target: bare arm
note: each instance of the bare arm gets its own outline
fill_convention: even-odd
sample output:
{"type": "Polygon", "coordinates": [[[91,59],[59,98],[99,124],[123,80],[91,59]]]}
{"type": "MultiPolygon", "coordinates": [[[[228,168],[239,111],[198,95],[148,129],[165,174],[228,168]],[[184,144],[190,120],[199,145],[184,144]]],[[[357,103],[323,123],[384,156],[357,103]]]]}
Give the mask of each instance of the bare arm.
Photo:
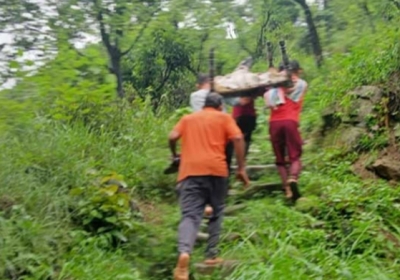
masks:
{"type": "Polygon", "coordinates": [[[244,170],[245,168],[245,144],[243,136],[237,136],[232,139],[236,156],[238,167],[239,170],[244,170]]]}
{"type": "Polygon", "coordinates": [[[245,165],[245,143],[243,135],[233,118],[231,116],[227,116],[227,121],[225,122],[227,131],[228,139],[233,142],[235,152],[238,166],[237,172],[237,178],[244,183],[245,188],[247,188],[250,182],[246,172],[245,165]]]}
{"type": "Polygon", "coordinates": [[[176,150],[177,142],[181,136],[178,131],[173,130],[169,135],[169,147],[173,157],[176,158],[178,156],[176,150]]]}
{"type": "Polygon", "coordinates": [[[185,117],[182,118],[181,118],[179,122],[178,122],[170,133],[168,139],[169,137],[169,147],[171,151],[173,158],[179,157],[176,150],[177,142],[181,137],[183,133],[185,125],[185,117]]]}
{"type": "Polygon", "coordinates": [[[239,100],[239,104],[242,106],[249,104],[252,100],[252,98],[250,97],[241,97],[239,100]]]}
{"type": "Polygon", "coordinates": [[[296,87],[297,86],[294,86],[290,88],[285,88],[285,93],[288,94],[289,94],[295,91],[296,87]]]}
{"type": "Polygon", "coordinates": [[[295,102],[298,102],[303,99],[303,98],[306,93],[308,88],[308,83],[303,80],[297,80],[293,88],[290,89],[285,93],[289,95],[291,100],[295,102]]]}
{"type": "Polygon", "coordinates": [[[234,147],[238,165],[239,170],[244,169],[245,165],[245,146],[244,137],[240,129],[237,125],[233,118],[230,116],[226,116],[226,120],[225,125],[226,130],[228,139],[233,142],[234,147]]]}
{"type": "Polygon", "coordinates": [[[290,94],[291,93],[302,88],[303,88],[302,91],[303,95],[306,92],[308,85],[304,80],[294,79],[293,82],[293,87],[289,88],[286,89],[286,93],[290,94]]]}

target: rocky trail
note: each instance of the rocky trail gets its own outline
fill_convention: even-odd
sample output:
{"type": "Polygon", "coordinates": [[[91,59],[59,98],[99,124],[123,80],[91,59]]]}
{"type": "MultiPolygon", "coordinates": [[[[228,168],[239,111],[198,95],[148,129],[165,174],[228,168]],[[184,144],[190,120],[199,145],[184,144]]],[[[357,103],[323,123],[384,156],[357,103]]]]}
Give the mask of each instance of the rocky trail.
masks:
{"type": "MultiPolygon", "coordinates": [[[[342,155],[356,151],[360,151],[357,159],[351,163],[350,172],[361,179],[384,179],[390,182],[399,180],[399,163],[400,153],[391,145],[374,154],[362,152],[363,148],[373,142],[379,142],[373,134],[377,124],[376,120],[379,113],[377,107],[378,100],[382,99],[383,91],[376,87],[360,87],[350,93],[354,101],[351,107],[338,114],[338,108],[328,109],[323,117],[323,125],[319,135],[306,135],[309,140],[305,141],[303,160],[303,172],[317,172],[317,170],[308,167],[315,165],[315,160],[320,161],[318,157],[312,158],[314,153],[308,149],[317,146],[321,148],[342,147],[342,155]],[[339,114],[341,119],[336,119],[339,114]]],[[[269,146],[269,141],[264,132],[256,134],[249,154],[247,170],[252,183],[248,189],[243,189],[239,183],[233,183],[230,188],[225,211],[225,220],[237,219],[240,224],[251,208],[254,201],[258,199],[277,198],[282,192],[282,186],[274,164],[272,152],[269,146]]],[[[218,266],[208,266],[201,262],[193,264],[194,274],[192,279],[203,279],[205,275],[218,275],[223,278],[234,272],[236,268],[244,264],[240,260],[227,258],[225,262],[218,266]]],[[[237,244],[237,242],[256,242],[257,234],[250,236],[244,236],[240,229],[239,230],[235,232],[222,232],[221,243],[230,244],[237,244]]],[[[207,216],[204,220],[197,238],[197,246],[202,248],[208,239],[207,229],[207,216]]],[[[294,215],[308,215],[299,211],[298,204],[309,203],[307,191],[303,192],[301,182],[300,187],[303,197],[298,200],[295,207],[287,205],[289,211],[295,211],[294,215]]],[[[315,219],[310,227],[317,229],[324,227],[326,221],[315,219]]],[[[395,140],[399,138],[397,124],[389,130],[395,140]]],[[[234,170],[238,167],[234,165],[234,170]]],[[[247,229],[242,227],[243,231],[247,229]]]]}
{"type": "MultiPolygon", "coordinates": [[[[302,172],[307,173],[303,181],[301,176],[299,186],[302,196],[294,205],[287,202],[283,195],[281,182],[274,163],[274,158],[267,135],[266,126],[262,124],[255,134],[247,159],[247,170],[251,183],[249,188],[243,189],[240,183],[235,181],[232,174],[225,212],[224,223],[221,235],[221,245],[224,249],[222,256],[225,261],[220,265],[207,265],[202,262],[201,252],[204,248],[208,239],[207,226],[208,217],[204,216],[197,239],[191,270],[191,279],[199,280],[206,279],[229,279],[242,272],[253,265],[268,264],[269,255],[252,259],[251,250],[258,246],[260,251],[268,251],[271,246],[270,242],[287,242],[274,240],[274,236],[290,230],[290,223],[299,225],[291,229],[296,235],[306,231],[309,235],[323,233],[325,237],[318,242],[337,242],[335,235],[341,230],[330,227],[338,221],[343,228],[348,227],[348,209],[353,202],[347,199],[330,199],[325,192],[331,192],[329,185],[338,186],[341,190],[347,183],[342,174],[361,179],[358,185],[368,185],[371,179],[376,183],[381,179],[394,183],[399,181],[399,164],[400,154],[395,147],[385,144],[381,147],[368,145],[379,143],[379,134],[376,126],[381,126],[377,104],[382,98],[382,90],[376,87],[361,87],[348,94],[353,97],[352,108],[342,109],[335,107],[327,109],[323,116],[320,128],[311,133],[303,133],[304,141],[302,172]],[[340,184],[330,177],[329,168],[335,169],[340,164],[348,171],[339,174],[340,184]],[[321,174],[319,169],[326,165],[329,175],[321,174]],[[337,211],[334,220],[325,216],[337,211]],[[334,147],[338,152],[324,157],[334,147]],[[374,153],[368,152],[371,147],[380,152],[374,153]],[[328,207],[330,212],[323,213],[324,206],[328,207]],[[317,214],[309,212],[318,207],[317,214]],[[349,153],[355,156],[345,158],[349,153]],[[259,218],[264,223],[257,224],[259,218]],[[281,221],[288,224],[280,226],[281,221]],[[324,205],[328,201],[330,205],[324,205]],[[274,208],[278,205],[279,209],[274,208]]],[[[394,135],[394,142],[399,141],[398,122],[387,130],[394,135]]],[[[278,251],[286,246],[297,252],[292,246],[283,243],[275,247],[278,251]]],[[[238,169],[233,158],[233,170],[238,169]]]]}
{"type": "MultiPolygon", "coordinates": [[[[228,193],[227,205],[224,211],[224,219],[234,218],[240,213],[251,207],[252,200],[273,196],[282,193],[282,185],[277,174],[275,164],[271,163],[267,164],[250,164],[260,160],[260,151],[256,149],[251,149],[248,158],[249,165],[245,166],[252,183],[247,189],[243,189],[240,183],[233,183],[228,193]]],[[[203,276],[213,275],[218,272],[219,277],[227,277],[242,263],[238,260],[232,259],[225,259],[223,263],[219,265],[208,265],[201,262],[194,263],[193,266],[195,272],[192,279],[196,279],[203,276]]],[[[207,222],[209,217],[204,216],[197,238],[197,242],[196,247],[201,247],[205,245],[209,236],[207,232],[207,222]]],[[[240,232],[226,232],[222,231],[221,238],[222,243],[240,242],[247,238],[240,232]]],[[[256,235],[249,237],[250,241],[257,238],[256,235]]],[[[268,153],[266,159],[274,158],[268,153]]],[[[238,167],[233,165],[234,170],[238,167]]],[[[257,140],[262,140],[259,136],[257,140]]]]}

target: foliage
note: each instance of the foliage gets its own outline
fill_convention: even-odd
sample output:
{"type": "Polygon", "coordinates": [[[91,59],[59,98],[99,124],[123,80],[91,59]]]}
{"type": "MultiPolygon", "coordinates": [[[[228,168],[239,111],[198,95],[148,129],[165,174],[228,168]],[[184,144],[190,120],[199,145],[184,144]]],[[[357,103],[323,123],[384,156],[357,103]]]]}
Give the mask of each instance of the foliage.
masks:
{"type": "Polygon", "coordinates": [[[225,257],[240,260],[242,264],[228,279],[257,279],[269,277],[276,279],[343,279],[390,279],[398,277],[396,261],[400,237],[397,230],[390,229],[397,221],[398,217],[396,209],[398,206],[396,200],[398,190],[389,188],[383,183],[376,184],[372,187],[362,183],[347,172],[349,163],[343,163],[340,167],[344,171],[332,176],[332,167],[321,170],[319,166],[305,172],[301,180],[309,197],[310,206],[300,213],[287,208],[280,199],[252,201],[252,207],[247,208],[235,217],[225,217],[225,232],[238,232],[242,237],[237,241],[224,243],[225,257]],[[393,215],[387,216],[380,211],[381,205],[385,205],[385,210],[392,211],[393,215]],[[320,198],[312,200],[311,193],[317,193],[320,198]],[[368,271],[359,269],[368,264],[368,271]]]}
{"type": "Polygon", "coordinates": [[[155,106],[157,108],[160,100],[166,90],[179,97],[175,100],[175,106],[180,105],[185,98],[182,91],[179,91],[180,87],[179,83],[183,75],[187,74],[191,66],[192,45],[188,43],[186,38],[171,28],[167,30],[164,28],[154,30],[151,35],[152,39],[148,43],[150,46],[144,49],[134,50],[132,55],[136,58],[133,63],[125,63],[125,73],[126,81],[130,83],[136,90],[138,95],[143,98],[147,95],[150,95],[155,106]]]}
{"type": "MultiPolygon", "coordinates": [[[[72,125],[61,124],[57,121],[50,121],[42,118],[32,119],[23,131],[9,130],[1,136],[1,174],[5,188],[0,189],[2,205],[0,212],[1,222],[1,235],[0,242],[8,254],[2,254],[0,275],[13,275],[30,279],[55,279],[62,266],[66,266],[62,274],[64,278],[86,279],[92,269],[98,269],[97,279],[114,279],[112,275],[131,273],[133,268],[122,264],[126,255],[119,252],[115,258],[116,266],[112,270],[102,262],[84,267],[71,251],[83,248],[81,262],[87,261],[98,255],[108,256],[110,249],[121,243],[128,244],[135,254],[142,254],[143,239],[147,238],[147,227],[137,219],[136,213],[131,211],[130,196],[122,191],[115,192],[117,186],[110,184],[102,187],[92,180],[112,169],[125,174],[127,183],[136,193],[145,197],[162,197],[174,195],[174,188],[171,183],[173,178],[159,177],[160,170],[169,163],[164,143],[170,125],[162,119],[156,118],[150,109],[149,104],[135,100],[136,112],[132,115],[125,114],[124,123],[130,125],[117,135],[112,127],[105,127],[101,133],[91,132],[78,121],[72,125]],[[157,130],[147,124],[160,122],[157,130]],[[140,135],[147,135],[148,139],[141,139],[140,135]],[[70,191],[81,195],[71,196],[70,191]],[[97,223],[103,221],[102,228],[97,223]],[[155,158],[156,153],[160,158],[155,158]]],[[[124,279],[132,279],[128,276],[120,276],[124,279]]],[[[105,177],[104,180],[119,179],[113,178],[105,177]]]]}
{"type": "Polygon", "coordinates": [[[329,105],[336,103],[343,107],[351,105],[351,99],[345,94],[358,86],[375,84],[376,85],[383,84],[388,77],[393,73],[399,70],[400,60],[400,47],[394,39],[397,35],[397,30],[390,28],[386,28],[383,33],[371,35],[363,39],[346,54],[338,54],[332,57],[326,64],[325,69],[329,69],[329,71],[324,70],[319,76],[312,80],[309,86],[310,90],[307,99],[305,110],[307,110],[307,106],[318,109],[317,113],[319,113],[329,105]]]}
{"type": "Polygon", "coordinates": [[[130,195],[125,191],[121,190],[117,180],[118,176],[114,175],[103,178],[100,186],[80,187],[74,188],[70,190],[70,195],[79,198],[72,214],[72,218],[78,226],[95,235],[104,235],[111,243],[115,244],[128,241],[128,237],[135,233],[141,227],[137,221],[139,213],[135,212],[137,209],[132,209],[130,195]],[[110,181],[112,183],[106,183],[110,181]]]}
{"type": "MultiPolygon", "coordinates": [[[[329,1],[323,12],[311,7],[325,53],[324,66],[317,70],[309,50],[308,30],[302,25],[303,15],[295,1],[250,0],[248,6],[232,1],[146,1],[148,6],[126,1],[67,1],[48,1],[57,11],[45,25],[53,40],[46,40],[48,62],[29,76],[14,56],[12,62],[21,81],[13,89],[0,91],[0,174],[2,181],[0,194],[0,279],[136,279],[169,279],[176,259],[176,234],[179,218],[175,194],[175,176],[161,174],[169,162],[167,135],[174,124],[191,110],[187,106],[189,92],[194,91],[195,73],[207,71],[209,47],[216,47],[216,73],[228,73],[244,58],[250,54],[257,60],[252,70],[263,72],[265,68],[263,45],[267,39],[275,43],[285,37],[290,57],[300,59],[309,87],[301,123],[306,139],[320,126],[320,112],[333,102],[348,108],[352,101],[345,93],[360,85],[380,85],[396,96],[396,87],[385,88],[389,78],[399,70],[398,11],[393,1],[329,1]],[[106,32],[101,39],[80,49],[73,47],[71,40],[94,30],[101,31],[103,24],[106,32]],[[235,22],[238,39],[228,39],[222,24],[223,20],[235,22]],[[132,210],[131,198],[137,199],[141,215],[132,210]],[[121,87],[128,100],[114,98],[121,87]],[[118,173],[124,175],[125,187],[118,173]]],[[[287,207],[279,196],[248,201],[248,207],[235,216],[225,218],[222,245],[223,257],[241,260],[241,265],[228,279],[396,279],[400,277],[398,264],[400,244],[399,188],[390,187],[386,182],[359,180],[350,170],[350,165],[358,156],[357,152],[344,156],[336,147],[311,152],[305,147],[306,168],[299,183],[306,198],[293,208],[287,207]],[[226,234],[239,232],[240,240],[227,241],[226,234]]],[[[358,151],[379,149],[387,144],[387,127],[383,126],[388,110],[387,98],[367,120],[367,127],[372,134],[363,136],[359,142],[358,151]]],[[[257,100],[259,119],[252,149],[250,162],[273,163],[271,147],[266,140],[267,130],[262,100],[257,100]]],[[[22,15],[30,1],[21,1],[4,9],[17,18],[5,17],[0,21],[2,27],[18,23],[28,27],[33,22],[22,15]]],[[[196,246],[193,262],[202,259],[200,244],[196,246]]],[[[213,277],[196,275],[196,279],[222,279],[217,271],[213,277]]],[[[35,6],[33,10],[39,19],[49,19],[35,6]]],[[[19,45],[20,56],[33,45],[19,45]]],[[[268,173],[259,179],[275,180],[277,175],[268,173]]],[[[15,34],[23,38],[23,31],[15,28],[15,34]]],[[[281,60],[276,49],[275,63],[281,60]]]]}

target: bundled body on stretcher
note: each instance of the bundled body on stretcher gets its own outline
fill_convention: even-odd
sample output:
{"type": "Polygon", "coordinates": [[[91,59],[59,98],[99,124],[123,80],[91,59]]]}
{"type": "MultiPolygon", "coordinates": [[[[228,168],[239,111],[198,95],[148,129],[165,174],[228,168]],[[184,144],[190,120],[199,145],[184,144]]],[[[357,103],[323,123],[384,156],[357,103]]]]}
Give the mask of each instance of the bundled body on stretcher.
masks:
{"type": "MultiPolygon", "coordinates": [[[[253,73],[249,71],[252,65],[252,59],[249,58],[241,62],[232,73],[222,76],[216,76],[210,75],[213,80],[213,90],[226,98],[235,97],[252,97],[263,96],[266,91],[271,96],[266,98],[267,103],[271,103],[270,108],[280,104],[285,101],[279,88],[288,88],[289,98],[293,98],[293,100],[299,97],[298,89],[300,85],[294,85],[291,79],[291,72],[289,68],[290,65],[288,56],[286,52],[285,41],[280,41],[279,45],[282,56],[282,63],[278,70],[273,65],[273,48],[271,42],[267,42],[267,57],[269,65],[268,71],[261,73],[253,73]],[[275,89],[272,91],[267,91],[270,89],[275,89]]],[[[214,54],[210,52],[210,69],[212,69],[214,54]]]]}
{"type": "Polygon", "coordinates": [[[249,71],[249,60],[245,60],[239,64],[239,65],[232,73],[222,76],[214,76],[214,91],[225,97],[251,97],[262,96],[268,88],[283,86],[287,85],[289,81],[288,75],[284,72],[279,72],[274,68],[270,68],[267,72],[261,73],[253,73],[249,71]]]}
{"type": "Polygon", "coordinates": [[[223,76],[216,76],[214,79],[214,90],[226,98],[226,101],[232,100],[232,102],[236,101],[238,96],[245,97],[251,97],[264,96],[264,98],[268,107],[275,108],[285,103],[285,96],[293,101],[298,102],[306,85],[305,81],[301,80],[294,82],[290,81],[286,71],[278,72],[277,68],[270,67],[268,71],[264,73],[253,73],[249,71],[251,59],[246,59],[240,63],[236,69],[230,74],[223,76]]]}

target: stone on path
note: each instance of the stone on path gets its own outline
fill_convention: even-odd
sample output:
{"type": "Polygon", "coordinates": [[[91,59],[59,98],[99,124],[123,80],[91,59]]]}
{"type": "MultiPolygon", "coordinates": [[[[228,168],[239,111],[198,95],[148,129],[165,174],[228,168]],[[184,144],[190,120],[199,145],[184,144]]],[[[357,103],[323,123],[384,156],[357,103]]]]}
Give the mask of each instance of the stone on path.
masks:
{"type": "Polygon", "coordinates": [[[317,203],[314,199],[305,197],[301,197],[296,201],[295,205],[295,209],[298,211],[303,212],[308,212],[317,207],[317,203]]]}
{"type": "Polygon", "coordinates": [[[239,233],[232,233],[234,232],[230,233],[222,237],[222,240],[225,240],[231,242],[238,240],[242,237],[241,236],[239,233]]]}
{"type": "MultiPolygon", "coordinates": [[[[241,238],[241,235],[238,233],[227,233],[229,234],[221,235],[221,240],[227,241],[231,242],[237,240],[241,238]]],[[[197,238],[196,240],[200,242],[205,242],[208,240],[209,234],[204,232],[200,232],[197,234],[197,238]]]]}
{"type": "MultiPolygon", "coordinates": [[[[244,204],[238,204],[230,206],[229,206],[224,209],[224,215],[232,215],[236,212],[240,210],[245,209],[247,206],[244,204]]],[[[209,219],[212,217],[210,216],[204,215],[203,218],[205,219],[209,219]]]]}
{"type": "Polygon", "coordinates": [[[381,158],[375,161],[375,162],[372,166],[372,168],[378,176],[385,179],[390,180],[400,181],[400,163],[399,159],[394,158],[390,155],[381,158]]]}
{"type": "Polygon", "coordinates": [[[209,234],[208,233],[198,232],[197,237],[197,239],[195,240],[200,241],[207,241],[209,237],[209,234]]]}
{"type": "Polygon", "coordinates": [[[223,264],[215,265],[208,265],[204,263],[198,263],[194,264],[194,265],[196,272],[202,275],[211,275],[213,274],[215,270],[220,270],[222,275],[220,276],[225,277],[232,273],[236,267],[240,264],[238,261],[231,260],[227,260],[222,263],[223,264]]]}
{"type": "Polygon", "coordinates": [[[248,199],[257,194],[265,191],[269,194],[271,194],[276,191],[282,191],[282,184],[280,183],[262,183],[264,184],[255,185],[251,186],[243,191],[237,191],[231,190],[227,195],[232,196],[239,199],[248,199]]]}
{"type": "MultiPolygon", "coordinates": [[[[263,170],[272,169],[276,169],[276,168],[275,164],[267,164],[265,165],[250,165],[246,166],[246,170],[248,171],[249,170],[263,170]]],[[[236,169],[239,167],[237,166],[232,166],[232,169],[236,169]]]]}
{"type": "Polygon", "coordinates": [[[236,212],[240,210],[244,209],[248,206],[244,204],[237,204],[235,205],[229,206],[224,209],[224,215],[232,215],[236,212]]]}

